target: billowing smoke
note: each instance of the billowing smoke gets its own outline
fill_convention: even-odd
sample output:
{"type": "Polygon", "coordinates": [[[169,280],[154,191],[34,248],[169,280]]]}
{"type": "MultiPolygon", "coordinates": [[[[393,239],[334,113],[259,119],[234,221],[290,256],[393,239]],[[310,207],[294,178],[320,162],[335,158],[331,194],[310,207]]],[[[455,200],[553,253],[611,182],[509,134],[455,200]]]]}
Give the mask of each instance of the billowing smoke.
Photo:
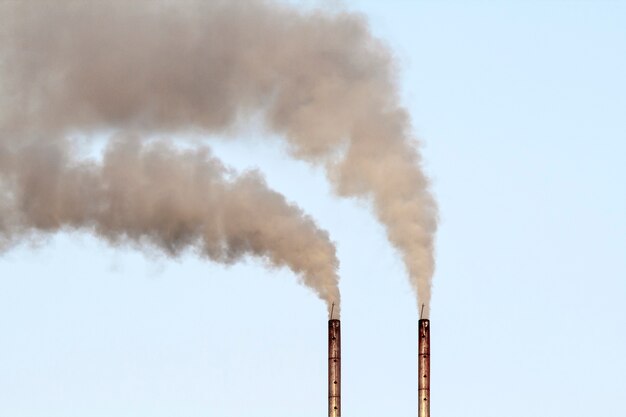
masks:
{"type": "Polygon", "coordinates": [[[362,16],[340,11],[304,11],[269,0],[211,1],[7,2],[1,13],[2,126],[5,132],[28,131],[30,136],[46,132],[66,132],[70,127],[92,133],[102,128],[155,132],[189,131],[222,134],[251,116],[261,117],[267,130],[285,139],[292,156],[324,166],[337,195],[369,199],[392,244],[399,250],[428,317],[431,279],[434,270],[433,241],[437,223],[436,205],[430,193],[428,181],[421,170],[421,160],[407,112],[399,103],[392,58],[385,46],[371,36],[362,16]]]}
{"type": "Polygon", "coordinates": [[[254,171],[237,175],[212,156],[207,148],[192,150],[178,150],[165,142],[143,143],[138,136],[119,135],[108,144],[101,162],[73,159],[72,143],[62,140],[8,148],[0,142],[0,154],[10,157],[11,163],[3,163],[0,169],[3,203],[0,209],[0,234],[6,246],[34,232],[55,232],[61,230],[83,230],[91,232],[113,244],[134,244],[140,247],[157,247],[173,257],[192,247],[200,255],[225,264],[233,263],[248,255],[261,257],[271,266],[287,266],[299,275],[304,283],[329,305],[339,302],[337,263],[334,247],[327,233],[318,229],[313,221],[298,208],[287,203],[283,196],[269,189],[260,175],[254,171]]]}

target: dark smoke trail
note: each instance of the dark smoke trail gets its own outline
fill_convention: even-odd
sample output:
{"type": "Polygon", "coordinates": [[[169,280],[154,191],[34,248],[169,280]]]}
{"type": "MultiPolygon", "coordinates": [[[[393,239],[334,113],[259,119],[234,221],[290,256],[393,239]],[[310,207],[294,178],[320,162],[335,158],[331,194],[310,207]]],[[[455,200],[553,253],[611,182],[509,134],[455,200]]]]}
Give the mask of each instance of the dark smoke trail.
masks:
{"type": "Polygon", "coordinates": [[[434,269],[433,240],[437,225],[437,209],[421,167],[421,160],[407,113],[399,103],[392,58],[386,48],[371,35],[364,20],[356,14],[317,11],[301,12],[290,6],[262,0],[222,1],[185,1],[83,2],[71,1],[41,2],[11,2],[1,7],[2,126],[9,131],[64,132],[70,127],[87,131],[110,128],[174,132],[184,130],[217,133],[225,132],[250,115],[261,112],[267,129],[284,136],[294,157],[324,165],[337,195],[371,199],[377,218],[385,225],[390,242],[400,250],[411,279],[428,316],[431,281],[434,269]]]}
{"type": "Polygon", "coordinates": [[[318,229],[313,221],[297,207],[287,203],[283,196],[269,189],[260,175],[254,172],[237,175],[223,166],[206,148],[192,151],[179,151],[163,142],[145,145],[138,137],[119,136],[108,145],[102,163],[90,163],[73,159],[71,146],[67,141],[57,140],[52,143],[36,143],[10,149],[0,147],[0,152],[10,152],[13,163],[1,165],[2,197],[0,235],[6,244],[17,241],[33,232],[53,232],[73,229],[89,231],[113,244],[131,243],[141,247],[154,246],[174,257],[189,248],[194,248],[199,254],[217,262],[230,264],[250,255],[260,257],[272,266],[287,266],[299,275],[303,282],[329,303],[339,299],[336,255],[327,233],[318,229]]]}

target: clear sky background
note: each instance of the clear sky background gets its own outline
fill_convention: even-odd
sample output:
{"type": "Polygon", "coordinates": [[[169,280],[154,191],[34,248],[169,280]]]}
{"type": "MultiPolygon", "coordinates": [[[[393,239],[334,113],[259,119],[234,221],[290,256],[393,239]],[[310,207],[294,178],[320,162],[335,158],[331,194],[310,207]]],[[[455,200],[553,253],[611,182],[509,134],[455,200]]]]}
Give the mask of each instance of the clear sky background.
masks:
{"type": "MultiPolygon", "coordinates": [[[[409,109],[441,209],[432,310],[432,415],[439,417],[626,417],[626,38],[626,1],[501,1],[467,2],[354,0],[345,7],[365,14],[374,33],[396,51],[403,101],[409,109]]],[[[130,248],[111,248],[86,234],[68,233],[18,247],[0,256],[0,417],[159,417],[163,416],[260,417],[309,417],[326,415],[326,307],[287,270],[267,270],[256,260],[226,268],[188,254],[176,261],[130,248]]],[[[258,166],[270,184],[313,216],[337,244],[341,266],[344,417],[416,416],[417,392],[417,306],[400,260],[364,201],[334,199],[321,171],[288,158],[278,140],[259,139],[251,128],[236,140],[212,140],[217,155],[240,170],[258,166]]]]}

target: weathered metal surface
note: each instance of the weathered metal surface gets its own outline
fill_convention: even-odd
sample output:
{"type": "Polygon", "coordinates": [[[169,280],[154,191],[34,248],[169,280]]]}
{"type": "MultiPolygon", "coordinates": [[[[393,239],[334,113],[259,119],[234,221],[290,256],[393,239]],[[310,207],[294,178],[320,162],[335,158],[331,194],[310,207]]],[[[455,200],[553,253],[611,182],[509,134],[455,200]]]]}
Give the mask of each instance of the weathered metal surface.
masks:
{"type": "Polygon", "coordinates": [[[418,417],[430,417],[430,323],[428,319],[419,320],[418,364],[418,417]]]}
{"type": "Polygon", "coordinates": [[[328,413],[329,417],[341,417],[341,350],[340,327],[340,321],[335,319],[329,320],[328,343],[329,348],[328,353],[328,413]]]}

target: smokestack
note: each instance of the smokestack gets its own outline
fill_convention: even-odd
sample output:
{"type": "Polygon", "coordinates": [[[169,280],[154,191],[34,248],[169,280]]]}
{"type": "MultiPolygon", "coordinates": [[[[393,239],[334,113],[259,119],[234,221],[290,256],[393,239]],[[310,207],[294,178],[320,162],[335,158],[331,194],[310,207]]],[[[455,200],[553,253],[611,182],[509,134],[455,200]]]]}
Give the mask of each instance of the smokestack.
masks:
{"type": "Polygon", "coordinates": [[[428,319],[419,319],[419,338],[418,349],[419,353],[418,368],[419,375],[418,390],[418,417],[430,417],[430,323],[428,319]]]}
{"type": "Polygon", "coordinates": [[[341,350],[340,327],[340,320],[332,319],[328,322],[329,326],[328,341],[329,346],[328,359],[328,390],[329,394],[328,403],[328,417],[341,417],[341,350]]]}

